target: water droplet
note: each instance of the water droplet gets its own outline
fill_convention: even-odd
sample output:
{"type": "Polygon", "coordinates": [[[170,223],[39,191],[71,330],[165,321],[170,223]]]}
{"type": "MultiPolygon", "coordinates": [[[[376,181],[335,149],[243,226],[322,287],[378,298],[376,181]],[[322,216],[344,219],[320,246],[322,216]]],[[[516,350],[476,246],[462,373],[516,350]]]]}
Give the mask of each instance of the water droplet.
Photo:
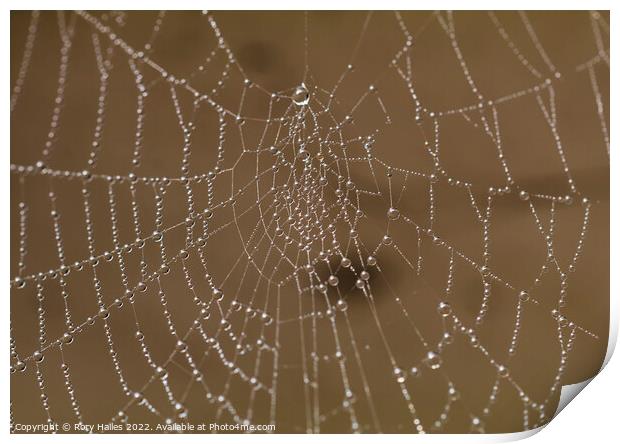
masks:
{"type": "Polygon", "coordinates": [[[523,290],[519,293],[519,300],[523,302],[527,301],[529,298],[529,294],[527,291],[523,290]]]}
{"type": "Polygon", "coordinates": [[[524,201],[525,201],[529,200],[530,197],[528,192],[523,190],[519,192],[519,198],[524,201]]]}
{"type": "Polygon", "coordinates": [[[73,341],[73,336],[69,333],[67,332],[63,334],[62,341],[65,344],[71,344],[73,341]]]}
{"type": "Polygon", "coordinates": [[[406,373],[403,372],[403,370],[397,367],[395,368],[394,369],[394,374],[396,377],[398,383],[404,383],[406,378],[406,373]]]}
{"type": "Polygon", "coordinates": [[[221,302],[223,300],[224,296],[224,294],[220,289],[216,288],[212,290],[212,293],[214,298],[217,302],[221,302]]]}
{"type": "Polygon", "coordinates": [[[451,401],[455,401],[459,399],[460,395],[458,391],[452,386],[450,386],[448,390],[448,394],[451,401]]]}
{"type": "Polygon", "coordinates": [[[156,375],[161,379],[163,380],[167,378],[168,377],[168,373],[166,369],[160,366],[158,366],[155,371],[156,375]]]}
{"type": "Polygon", "coordinates": [[[264,324],[266,325],[270,325],[272,321],[272,317],[266,313],[262,313],[261,315],[261,319],[264,324]]]}
{"type": "Polygon", "coordinates": [[[303,148],[301,148],[298,152],[298,157],[303,160],[307,159],[310,157],[310,153],[306,150],[303,148]]]}
{"type": "Polygon", "coordinates": [[[17,363],[16,361],[15,367],[14,365],[15,370],[22,372],[25,371],[26,368],[26,364],[22,361],[18,361],[17,363]]]}
{"type": "Polygon", "coordinates": [[[345,268],[347,268],[351,266],[351,261],[349,258],[345,257],[344,256],[341,260],[341,266],[345,268]]]}
{"type": "Polygon", "coordinates": [[[303,106],[307,105],[309,101],[310,95],[306,87],[303,83],[296,88],[292,96],[292,99],[295,104],[299,106],[303,106]]]}
{"type": "Polygon", "coordinates": [[[370,276],[370,274],[365,270],[364,270],[360,272],[360,278],[365,281],[369,280],[370,276]]]}
{"type": "Polygon", "coordinates": [[[339,299],[336,304],[336,305],[339,310],[344,311],[348,308],[348,306],[347,302],[343,299],[339,299]]]}
{"type": "Polygon", "coordinates": [[[450,315],[452,311],[450,304],[443,301],[439,303],[438,307],[438,311],[440,315],[446,317],[450,315]]]}
{"type": "Polygon", "coordinates": [[[435,370],[441,367],[442,361],[441,357],[436,353],[430,350],[427,354],[426,358],[424,360],[425,364],[430,368],[434,370],[435,370]]]}
{"type": "Polygon", "coordinates": [[[377,261],[377,259],[373,256],[369,256],[367,259],[367,265],[372,266],[376,265],[377,261]]]}
{"type": "Polygon", "coordinates": [[[329,285],[333,286],[337,286],[339,282],[339,281],[338,277],[334,275],[330,275],[328,279],[328,281],[329,285]]]}
{"type": "Polygon", "coordinates": [[[394,220],[398,219],[400,215],[399,210],[395,208],[389,208],[387,215],[389,219],[394,220]]]}
{"type": "Polygon", "coordinates": [[[134,391],[133,396],[136,401],[137,405],[142,405],[145,399],[143,394],[140,392],[135,392],[134,391]]]}
{"type": "Polygon", "coordinates": [[[17,288],[24,288],[25,284],[25,281],[20,277],[16,277],[14,281],[17,288]]]}
{"type": "Polygon", "coordinates": [[[505,378],[509,376],[509,372],[508,368],[503,365],[499,365],[497,368],[498,370],[498,376],[501,378],[505,378]]]}
{"type": "Polygon", "coordinates": [[[39,363],[43,361],[44,357],[42,353],[38,350],[34,352],[33,357],[34,361],[39,363]]]}
{"type": "Polygon", "coordinates": [[[355,286],[360,289],[363,289],[365,285],[365,282],[361,279],[357,279],[355,286]]]}

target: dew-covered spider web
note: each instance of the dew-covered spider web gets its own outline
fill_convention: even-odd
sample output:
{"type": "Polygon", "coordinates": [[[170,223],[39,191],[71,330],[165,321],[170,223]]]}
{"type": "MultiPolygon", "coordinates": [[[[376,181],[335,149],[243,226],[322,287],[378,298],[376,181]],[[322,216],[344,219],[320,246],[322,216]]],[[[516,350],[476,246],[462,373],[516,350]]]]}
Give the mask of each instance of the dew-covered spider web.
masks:
{"type": "Polygon", "coordinates": [[[273,432],[507,432],[536,428],[553,418],[562,385],[594,375],[605,351],[608,325],[609,37],[608,15],[596,12],[535,13],[513,12],[116,12],[16,12],[12,17],[11,150],[11,425],[48,423],[111,424],[132,431],[185,431],[182,426],[208,424],[249,426],[270,425],[273,432]]]}

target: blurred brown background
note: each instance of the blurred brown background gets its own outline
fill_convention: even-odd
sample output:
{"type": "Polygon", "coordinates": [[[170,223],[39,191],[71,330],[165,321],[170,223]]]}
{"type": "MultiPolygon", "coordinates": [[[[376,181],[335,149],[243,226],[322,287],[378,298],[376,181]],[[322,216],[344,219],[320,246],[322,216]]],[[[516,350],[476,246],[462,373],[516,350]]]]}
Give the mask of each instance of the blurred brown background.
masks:
{"type": "MultiPolygon", "coordinates": [[[[427,351],[411,325],[415,325],[432,349],[444,332],[436,304],[445,298],[449,254],[425,238],[422,243],[423,273],[418,277],[402,258],[415,263],[418,254],[415,228],[399,219],[388,228],[399,250],[383,246],[377,254],[380,271],[371,270],[373,305],[353,286],[355,276],[339,270],[340,288],[349,305],[345,315],[313,317],[311,313],[328,309],[322,295],[299,294],[294,280],[287,280],[278,295],[275,284],[293,271],[268,254],[269,242],[248,241],[259,219],[254,188],[234,203],[214,212],[208,230],[224,229],[210,237],[204,250],[211,276],[224,293],[220,309],[226,312],[234,299],[257,308],[259,315],[246,319],[244,310],[230,315],[231,331],[251,347],[234,365],[276,391],[272,396],[233,373],[195,331],[185,339],[212,396],[224,395],[239,416],[257,424],[275,422],[277,432],[350,432],[352,419],[346,407],[341,362],[335,355],[334,324],[337,332],[357,420],[363,432],[415,432],[382,337],[382,331],[399,368],[420,367],[421,377],[408,376],[405,382],[425,429],[431,431],[447,401],[449,380],[461,395],[452,404],[442,431],[469,432],[473,417],[482,417],[497,372],[460,332],[442,354],[442,371],[429,370],[421,362],[427,351]],[[256,247],[256,261],[274,276],[265,281],[248,262],[243,246],[256,247]],[[312,368],[311,348],[316,346],[317,379],[304,384],[304,365],[312,368]],[[255,346],[257,338],[274,347],[278,334],[278,353],[255,346]],[[259,320],[263,310],[275,320],[269,324],[259,320]]],[[[415,105],[406,83],[389,64],[406,40],[393,12],[215,12],[211,14],[240,66],[254,85],[246,89],[237,64],[229,66],[205,16],[197,12],[166,12],[148,57],[201,92],[217,88],[212,98],[232,113],[246,116],[243,126],[227,113],[222,169],[235,168],[214,180],[214,202],[220,202],[253,180],[258,160],[245,161],[242,148],[267,151],[259,156],[261,172],[274,161],[267,149],[275,138],[276,125],[266,125],[271,97],[263,91],[282,92],[282,98],[273,101],[272,116],[292,116],[289,94],[304,80],[306,22],[309,106],[319,108],[350,63],[355,67],[339,85],[329,112],[339,121],[351,113],[354,122],[343,130],[345,139],[374,135],[373,156],[386,164],[422,174],[409,176],[398,206],[400,213],[425,228],[429,226],[429,175],[434,169],[422,135],[434,137],[432,120],[415,125],[415,105]],[[391,123],[372,94],[352,110],[371,84],[375,85],[391,123]],[[197,70],[213,50],[215,54],[202,72],[197,70]],[[216,87],[225,70],[224,87],[216,87]]],[[[558,132],[577,191],[572,206],[556,202],[554,250],[561,267],[567,267],[575,251],[583,218],[582,196],[593,202],[582,254],[568,280],[564,317],[599,337],[578,331],[561,384],[575,383],[596,374],[606,350],[609,313],[609,163],[588,72],[575,68],[598,54],[589,12],[528,12],[529,20],[562,78],[551,81],[556,95],[558,132]]],[[[490,230],[491,271],[517,289],[530,288],[546,258],[546,246],[528,206],[515,191],[556,196],[571,194],[551,132],[532,93],[496,104],[503,150],[516,185],[508,194],[494,198],[490,230]]],[[[168,85],[152,67],[136,62],[147,86],[141,165],[132,170],[137,104],[135,80],[121,47],[113,47],[99,160],[88,183],[97,254],[114,250],[107,181],[96,175],[180,178],[183,139],[168,85]]],[[[478,264],[482,257],[482,228],[474,215],[467,189],[449,185],[447,177],[469,182],[478,205],[484,209],[488,188],[506,185],[496,147],[484,133],[479,112],[439,117],[440,162],[446,173],[434,186],[436,234],[478,264]]],[[[89,258],[80,179],[11,172],[11,279],[18,275],[20,200],[28,204],[25,277],[59,267],[48,194],[53,185],[67,264],[89,258]]],[[[455,35],[473,79],[487,101],[528,89],[551,77],[516,11],[496,14],[522,55],[543,75],[538,79],[520,63],[485,12],[455,12],[455,35]]],[[[82,17],[66,11],[62,20],[74,29],[63,107],[52,154],[44,166],[52,170],[80,172],[86,168],[95,126],[99,80],[92,36],[95,28],[82,17]]],[[[42,12],[27,78],[11,119],[11,162],[15,165],[36,165],[47,139],[57,84],[61,45],[57,12],[42,12]]],[[[432,12],[402,12],[402,22],[415,38],[409,53],[415,93],[424,107],[439,112],[477,104],[444,30],[432,12]]],[[[510,376],[535,403],[547,398],[561,360],[556,321],[549,312],[559,307],[560,279],[553,269],[530,294],[538,303],[524,303],[517,353],[509,360],[510,376]]],[[[127,403],[111,360],[102,320],[81,329],[63,350],[85,423],[108,423],[127,403]]],[[[41,423],[46,420],[31,356],[39,348],[36,285],[30,280],[23,289],[11,288],[12,335],[27,369],[11,375],[11,400],[14,423],[41,423]]],[[[386,169],[375,163],[375,177],[367,162],[351,162],[349,173],[357,189],[380,190],[382,198],[362,194],[359,238],[372,251],[386,232],[389,190],[386,169]]],[[[154,375],[135,338],[136,323],[128,302],[110,310],[108,321],[117,357],[128,385],[138,391],[154,375]]],[[[508,362],[508,348],[515,320],[517,292],[493,281],[488,313],[476,332],[481,344],[499,362],[508,362]]],[[[193,118],[190,176],[204,174],[215,167],[219,116],[205,101],[192,113],[192,96],[182,87],[176,87],[185,119],[193,118]]],[[[153,360],[163,364],[175,349],[155,282],[136,296],[133,306],[153,360]]],[[[178,356],[167,366],[171,390],[187,409],[189,423],[215,422],[220,404],[210,402],[185,358],[178,356]]],[[[450,304],[463,323],[474,328],[483,293],[480,273],[457,257],[450,304]]],[[[185,334],[199,314],[178,260],[161,280],[178,333],[185,334]]],[[[151,36],[158,12],[96,13],[91,14],[134,48],[142,48],[151,36]]],[[[75,421],[61,372],[58,347],[49,348],[40,367],[52,417],[56,422],[75,421]]],[[[502,379],[497,399],[482,422],[487,433],[523,430],[523,404],[514,387],[502,379]]],[[[164,198],[165,249],[170,258],[183,248],[188,207],[184,188],[174,180],[164,198]]],[[[98,312],[90,265],[66,276],[71,314],[77,325],[98,312]]],[[[176,416],[162,385],[156,379],[142,392],[160,415],[134,403],[124,411],[131,423],[157,423],[176,416]]],[[[63,302],[57,278],[42,280],[48,344],[65,333],[63,302]]],[[[114,183],[121,244],[135,242],[128,179],[114,183]]],[[[15,84],[30,20],[29,11],[11,14],[11,88],[15,84]]],[[[124,294],[117,257],[97,266],[106,305],[124,294]]],[[[143,237],[155,230],[154,185],[140,180],[136,186],[143,237]]],[[[220,329],[221,312],[213,302],[210,317],[201,321],[208,335],[217,337],[228,360],[235,355],[235,342],[220,329]]],[[[200,299],[209,302],[212,293],[195,250],[186,261],[200,299]]],[[[608,127],[609,67],[602,62],[593,65],[608,127]]],[[[140,281],[138,247],[124,255],[130,286],[140,281]]],[[[143,251],[150,274],[161,264],[157,243],[147,240],[143,251]]],[[[192,186],[197,210],[210,206],[206,180],[192,186]]],[[[550,200],[532,197],[544,227],[549,226],[550,200]]],[[[360,142],[350,142],[349,157],[365,156],[360,142]]],[[[337,237],[343,247],[349,243],[349,233],[338,224],[337,237]]],[[[400,192],[405,176],[395,171],[391,185],[400,192]]],[[[261,197],[267,193],[270,176],[259,179],[261,197]]],[[[223,408],[218,422],[233,422],[230,410],[223,408]]],[[[554,413],[559,391],[546,408],[547,415],[554,413]]],[[[111,40],[97,32],[105,54],[111,40]]],[[[323,134],[333,123],[325,119],[319,125],[323,134]]],[[[293,245],[287,256],[295,263],[297,250],[293,245]]],[[[333,192],[324,197],[329,204],[337,201],[333,192]]],[[[357,270],[361,262],[349,249],[357,270]]],[[[531,425],[538,415],[530,408],[531,425]]],[[[602,31],[606,49],[609,35],[602,31]]]]}

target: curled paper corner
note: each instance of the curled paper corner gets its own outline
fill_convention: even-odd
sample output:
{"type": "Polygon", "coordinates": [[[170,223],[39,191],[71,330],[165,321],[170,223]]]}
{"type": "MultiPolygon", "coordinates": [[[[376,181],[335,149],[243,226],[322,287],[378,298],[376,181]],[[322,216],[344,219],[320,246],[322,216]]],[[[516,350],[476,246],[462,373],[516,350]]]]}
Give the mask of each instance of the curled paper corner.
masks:
{"type": "Polygon", "coordinates": [[[556,411],[553,416],[552,420],[586,387],[597,375],[580,382],[572,384],[564,385],[561,390],[559,402],[556,411]]]}
{"type": "Polygon", "coordinates": [[[617,341],[618,331],[618,317],[616,313],[615,307],[617,303],[612,296],[610,303],[610,310],[611,316],[610,325],[606,355],[600,368],[595,375],[585,380],[572,384],[563,385],[561,389],[559,402],[557,408],[550,421],[539,427],[525,431],[496,435],[498,437],[497,442],[512,442],[526,439],[538,433],[554,420],[564,408],[591,382],[599,375],[602,370],[606,367],[614,353],[617,341]]]}
{"type": "Polygon", "coordinates": [[[519,432],[508,433],[499,435],[495,435],[499,438],[495,442],[513,442],[523,440],[535,435],[542,430],[576,397],[596,376],[594,376],[586,380],[573,384],[563,385],[561,391],[558,406],[551,420],[542,426],[532,429],[519,432]]]}

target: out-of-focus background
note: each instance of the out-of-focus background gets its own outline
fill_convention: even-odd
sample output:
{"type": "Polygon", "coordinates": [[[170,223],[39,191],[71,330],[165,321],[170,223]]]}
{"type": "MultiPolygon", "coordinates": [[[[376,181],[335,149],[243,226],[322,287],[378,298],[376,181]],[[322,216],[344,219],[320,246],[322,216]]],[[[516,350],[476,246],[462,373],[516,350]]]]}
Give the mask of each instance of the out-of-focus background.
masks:
{"type": "MultiPolygon", "coordinates": [[[[161,217],[166,255],[172,259],[184,247],[189,204],[180,176],[204,176],[218,165],[223,172],[213,180],[192,181],[193,204],[198,211],[225,200],[248,184],[251,188],[212,214],[205,248],[190,250],[184,270],[179,259],[133,299],[111,308],[108,319],[86,320],[99,312],[91,264],[43,279],[27,279],[24,288],[11,287],[11,329],[16,353],[27,368],[11,373],[11,404],[14,423],[33,423],[77,421],[72,393],[85,423],[158,423],[167,418],[197,424],[245,419],[255,424],[276,423],[276,432],[352,432],[415,432],[411,411],[403,393],[409,394],[424,430],[510,432],[524,429],[524,408],[535,425],[543,402],[547,417],[554,412],[560,390],[550,392],[560,368],[562,385],[592,377],[600,367],[607,345],[609,310],[609,158],[602,127],[609,128],[609,70],[603,52],[608,46],[608,14],[579,11],[528,12],[526,21],[518,12],[456,12],[452,15],[428,12],[209,12],[94,12],[87,14],[40,12],[31,58],[11,116],[11,278],[37,275],[90,257],[82,187],[88,189],[95,251],[99,255],[115,249],[110,197],[111,192],[120,245],[136,243],[129,173],[139,178],[134,187],[144,245],[99,261],[96,271],[105,305],[124,295],[123,273],[132,288],[141,280],[140,257],[151,275],[162,263],[159,244],[153,241],[160,182],[144,179],[169,177],[161,217]],[[279,256],[273,250],[271,217],[269,186],[287,184],[290,168],[283,162],[277,174],[253,178],[276,162],[268,147],[295,126],[297,107],[289,98],[304,81],[309,95],[307,127],[324,137],[349,115],[353,118],[340,131],[349,160],[345,174],[358,190],[378,191],[350,199],[364,211],[357,236],[368,249],[359,257],[341,220],[335,234],[358,270],[388,231],[394,242],[376,252],[379,267],[369,268],[372,298],[355,287],[355,274],[339,269],[339,295],[310,293],[307,272],[296,281],[283,256],[296,265],[304,262],[295,243],[279,256]],[[450,256],[445,246],[435,244],[406,220],[428,229],[431,215],[428,174],[440,175],[433,185],[433,234],[477,264],[483,258],[483,232],[471,200],[484,212],[490,189],[507,186],[498,148],[484,130],[499,131],[502,152],[514,183],[509,193],[493,194],[489,231],[490,296],[484,322],[475,324],[483,298],[482,275],[458,254],[454,261],[452,287],[446,297],[450,256]],[[474,329],[481,347],[473,347],[466,332],[452,331],[451,319],[437,313],[438,301],[448,299],[460,322],[474,329]],[[189,172],[181,172],[184,140],[177,112],[193,124],[189,172]],[[441,353],[441,369],[434,371],[422,362],[447,330],[454,334],[441,353]],[[533,286],[549,253],[529,203],[545,231],[552,225],[553,261],[533,286]],[[108,70],[100,134],[96,134],[101,79],[97,58],[108,70]],[[70,344],[52,344],[67,331],[65,305],[78,328],[70,344]],[[64,258],[60,263],[49,192],[54,192],[64,258]],[[570,188],[557,141],[536,96],[555,125],[574,190],[570,188]],[[139,165],[132,165],[138,119],[143,119],[139,165]],[[402,217],[388,225],[390,186],[402,217]],[[136,77],[130,59],[147,91],[139,118],[136,77]],[[325,312],[339,297],[347,301],[347,311],[331,317],[325,312]],[[65,74],[61,68],[62,35],[71,40],[65,74]],[[509,378],[499,378],[488,356],[509,368],[509,378]],[[149,359],[168,370],[165,385],[156,377],[149,359]],[[206,100],[193,107],[193,89],[207,94],[220,111],[206,100]],[[187,81],[171,89],[160,70],[187,81]],[[185,339],[187,349],[179,350],[168,319],[185,339]],[[424,138],[436,151],[443,174],[437,173],[424,138]],[[56,125],[52,124],[59,85],[64,90],[56,125]],[[519,289],[532,289],[517,318],[519,289]],[[515,354],[508,353],[516,321],[520,327],[515,354]],[[574,331],[566,366],[561,365],[562,349],[574,331]],[[224,292],[221,303],[212,301],[211,281],[224,292]],[[359,138],[372,136],[371,163],[359,138]],[[584,245],[572,272],[567,271],[581,238],[584,245]],[[46,344],[39,344],[39,315],[45,320],[46,344]],[[126,47],[144,51],[148,59],[128,57],[126,47]],[[60,368],[64,358],[70,373],[70,391],[60,368]],[[210,305],[202,317],[194,297],[210,305]],[[417,124],[416,100],[427,111],[417,124]],[[36,366],[32,355],[42,347],[44,359],[36,366]],[[585,234],[581,236],[586,206],[591,205],[585,234]],[[87,164],[97,138],[95,167],[87,164]],[[234,300],[244,309],[226,315],[234,300]],[[398,383],[394,367],[404,370],[404,382],[398,383]],[[25,225],[20,223],[20,202],[25,203],[25,225]],[[569,274],[563,286],[556,265],[569,274]],[[483,98],[473,95],[466,72],[483,98]],[[195,364],[203,380],[191,380],[195,364]],[[123,382],[138,396],[123,394],[123,382]],[[518,190],[527,190],[530,200],[520,199],[518,190]],[[205,335],[191,327],[197,318],[205,335]],[[289,127],[275,123],[285,115],[289,127]],[[204,339],[217,338],[219,349],[204,339]],[[555,198],[570,195],[572,204],[555,198]],[[488,401],[498,380],[498,394],[488,401]],[[222,330],[224,317],[232,328],[222,330]],[[138,325],[144,341],[136,339],[138,325]],[[226,126],[222,136],[220,114],[226,126]]],[[[11,13],[11,90],[19,77],[32,14],[24,11],[11,13]]],[[[339,202],[330,178],[327,206],[339,202]]],[[[293,162],[291,145],[284,143],[281,159],[293,162]]],[[[326,280],[328,267],[316,265],[317,273],[326,280]]],[[[194,230],[199,237],[203,218],[194,230]]],[[[320,245],[310,251],[317,258],[320,245]]]]}

